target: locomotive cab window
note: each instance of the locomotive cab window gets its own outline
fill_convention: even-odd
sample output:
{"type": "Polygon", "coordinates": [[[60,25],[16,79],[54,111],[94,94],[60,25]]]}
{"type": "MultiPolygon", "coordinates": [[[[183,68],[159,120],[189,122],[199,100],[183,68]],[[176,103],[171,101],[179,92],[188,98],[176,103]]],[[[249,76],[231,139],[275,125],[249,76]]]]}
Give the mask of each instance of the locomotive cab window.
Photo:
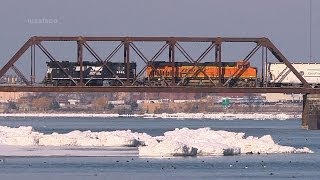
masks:
{"type": "Polygon", "coordinates": [[[249,64],[238,64],[238,68],[240,69],[241,68],[249,68],[249,64]]]}

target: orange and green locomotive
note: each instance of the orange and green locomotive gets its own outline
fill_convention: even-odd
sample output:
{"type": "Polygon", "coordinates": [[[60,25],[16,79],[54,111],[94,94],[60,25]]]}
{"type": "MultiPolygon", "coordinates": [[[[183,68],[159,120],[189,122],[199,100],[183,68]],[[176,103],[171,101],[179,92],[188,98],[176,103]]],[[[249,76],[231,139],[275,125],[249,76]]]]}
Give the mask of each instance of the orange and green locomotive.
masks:
{"type": "Polygon", "coordinates": [[[250,66],[249,62],[240,61],[236,62],[221,62],[221,66],[216,62],[208,62],[193,64],[195,63],[183,62],[175,62],[173,67],[173,63],[169,62],[159,61],[155,61],[147,67],[146,72],[147,83],[150,85],[161,85],[165,83],[169,83],[173,82],[182,85],[206,85],[210,86],[219,84],[219,73],[220,75],[222,83],[228,82],[229,86],[252,87],[256,86],[257,80],[257,68],[250,66]]]}

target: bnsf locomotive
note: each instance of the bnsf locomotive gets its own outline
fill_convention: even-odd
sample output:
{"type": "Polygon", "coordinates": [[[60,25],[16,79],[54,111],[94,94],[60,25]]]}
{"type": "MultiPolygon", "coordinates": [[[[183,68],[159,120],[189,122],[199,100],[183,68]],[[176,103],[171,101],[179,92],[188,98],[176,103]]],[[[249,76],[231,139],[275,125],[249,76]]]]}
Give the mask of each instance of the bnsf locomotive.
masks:
{"type": "MultiPolygon", "coordinates": [[[[83,61],[83,84],[90,86],[112,86],[121,85],[122,83],[127,81],[127,64],[123,63],[117,63],[109,62],[105,64],[98,62],[93,62],[83,61]]],[[[73,86],[80,82],[80,66],[78,62],[63,61],[58,63],[54,62],[47,62],[47,67],[48,67],[45,78],[45,82],[47,85],[62,86],[73,86]]],[[[130,63],[129,77],[129,81],[133,82],[133,80],[136,75],[136,63],[130,63]]]]}
{"type": "MultiPolygon", "coordinates": [[[[152,85],[156,85],[163,84],[163,82],[171,82],[173,81],[182,85],[211,85],[219,83],[219,67],[217,63],[213,62],[209,62],[199,63],[195,67],[193,63],[183,62],[175,62],[174,69],[171,62],[158,61],[147,67],[146,73],[148,83],[152,85]],[[172,80],[173,72],[176,79],[172,80]]],[[[222,83],[226,82],[230,78],[229,83],[228,81],[229,86],[253,87],[256,86],[257,80],[257,67],[251,67],[249,62],[237,61],[239,62],[222,62],[221,71],[222,83]]]]}

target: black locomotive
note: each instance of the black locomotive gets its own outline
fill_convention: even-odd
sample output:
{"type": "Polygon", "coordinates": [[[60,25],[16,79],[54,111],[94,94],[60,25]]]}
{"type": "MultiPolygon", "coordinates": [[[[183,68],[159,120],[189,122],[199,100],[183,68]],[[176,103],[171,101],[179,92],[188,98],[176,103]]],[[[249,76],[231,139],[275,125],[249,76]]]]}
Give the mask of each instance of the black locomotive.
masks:
{"type": "MultiPolygon", "coordinates": [[[[118,62],[108,62],[104,64],[100,62],[95,62],[83,61],[83,81],[84,85],[91,86],[114,86],[121,85],[128,81],[127,76],[127,64],[118,62]]],[[[50,61],[52,62],[47,62],[47,70],[45,78],[45,82],[47,85],[60,86],[73,86],[80,83],[80,64],[77,62],[72,62],[66,61],[56,62],[50,61]]],[[[129,80],[131,83],[136,75],[136,65],[135,61],[130,63],[129,80]]]]}

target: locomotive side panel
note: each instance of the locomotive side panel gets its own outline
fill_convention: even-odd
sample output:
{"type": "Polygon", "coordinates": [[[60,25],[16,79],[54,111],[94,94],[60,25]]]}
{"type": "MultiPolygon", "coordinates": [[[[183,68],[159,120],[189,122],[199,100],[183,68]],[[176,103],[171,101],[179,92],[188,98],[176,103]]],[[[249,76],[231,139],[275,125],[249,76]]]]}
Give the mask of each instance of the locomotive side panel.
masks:
{"type": "MultiPolygon", "coordinates": [[[[91,86],[114,85],[121,85],[120,81],[127,81],[127,67],[125,63],[116,63],[108,62],[105,66],[100,62],[93,62],[83,61],[83,82],[87,85],[91,86]]],[[[47,68],[48,66],[47,72],[45,78],[45,83],[50,84],[56,86],[72,86],[77,85],[69,78],[72,77],[75,82],[78,83],[80,82],[80,67],[78,63],[74,62],[63,61],[59,62],[63,70],[59,67],[57,63],[53,62],[47,62],[47,68]]],[[[132,82],[136,75],[136,63],[130,63],[129,77],[129,81],[132,82]]]]}
{"type": "Polygon", "coordinates": [[[225,78],[228,78],[232,76],[235,77],[239,76],[240,79],[256,79],[257,77],[257,68],[253,67],[249,67],[245,69],[243,69],[243,73],[240,68],[234,67],[224,67],[223,69],[224,73],[223,74],[225,78]]]}
{"type": "MultiPolygon", "coordinates": [[[[199,63],[198,66],[194,66],[192,63],[184,62],[176,62],[174,72],[175,70],[175,82],[179,82],[182,80],[190,85],[212,85],[212,79],[215,84],[218,83],[219,72],[219,68],[216,63],[212,62],[199,63]]],[[[223,62],[221,69],[222,80],[225,81],[232,76],[233,78],[233,86],[255,86],[257,78],[257,67],[251,67],[249,63],[245,63],[241,61],[237,62],[223,62]],[[239,81],[243,81],[240,84],[239,81]]],[[[153,84],[161,84],[162,79],[168,80],[172,80],[172,68],[171,63],[159,61],[160,62],[154,62],[153,66],[148,66],[146,70],[146,76],[149,82],[155,82],[153,84]]]]}

